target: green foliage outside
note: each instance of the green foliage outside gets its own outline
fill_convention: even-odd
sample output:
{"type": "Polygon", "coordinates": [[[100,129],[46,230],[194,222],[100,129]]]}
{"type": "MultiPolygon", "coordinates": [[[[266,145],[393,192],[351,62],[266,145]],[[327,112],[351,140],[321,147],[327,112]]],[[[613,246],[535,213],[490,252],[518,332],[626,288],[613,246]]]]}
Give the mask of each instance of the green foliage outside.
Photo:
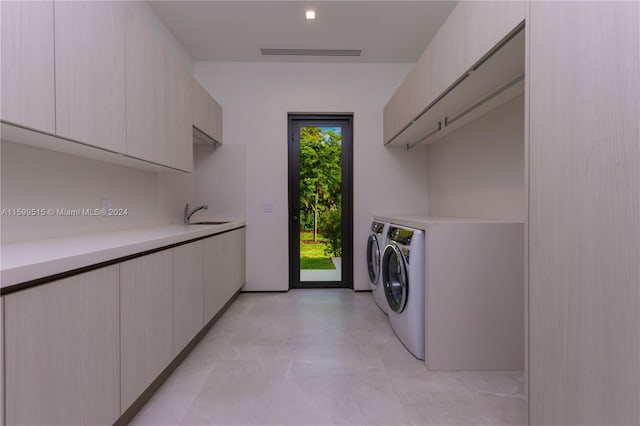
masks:
{"type": "Polygon", "coordinates": [[[342,257],[342,243],[341,239],[342,235],[342,229],[341,225],[342,217],[340,209],[332,209],[324,212],[321,217],[320,226],[320,232],[326,237],[327,243],[325,247],[325,253],[333,257],[342,257]]]}
{"type": "Polygon", "coordinates": [[[306,270],[312,269],[316,270],[323,269],[336,269],[330,258],[328,258],[326,253],[325,253],[327,245],[324,241],[326,239],[321,235],[317,235],[318,242],[313,242],[313,232],[300,232],[300,270],[308,269],[306,270]]]}
{"type": "Polygon", "coordinates": [[[302,127],[300,135],[300,214],[302,231],[313,231],[313,241],[318,241],[319,222],[323,213],[332,210],[338,210],[341,205],[341,135],[330,128],[314,127],[302,127]]]}

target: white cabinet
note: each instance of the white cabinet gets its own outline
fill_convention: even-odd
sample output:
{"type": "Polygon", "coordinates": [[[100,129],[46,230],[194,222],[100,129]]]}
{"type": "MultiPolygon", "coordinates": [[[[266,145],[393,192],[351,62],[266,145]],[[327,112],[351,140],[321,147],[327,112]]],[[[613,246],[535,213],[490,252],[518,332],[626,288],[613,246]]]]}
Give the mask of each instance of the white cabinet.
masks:
{"type": "Polygon", "coordinates": [[[432,48],[432,61],[431,73],[429,77],[430,84],[436,97],[441,94],[459,78],[465,73],[467,69],[465,60],[466,50],[466,8],[468,2],[464,1],[458,3],[437,33],[431,42],[432,48]]]}
{"type": "Polygon", "coordinates": [[[217,142],[222,144],[222,107],[213,99],[199,82],[193,79],[192,84],[192,98],[193,126],[217,142]]]}
{"type": "MultiPolygon", "coordinates": [[[[143,11],[136,2],[126,3],[125,12],[125,28],[126,100],[126,153],[131,156],[160,164],[167,164],[166,111],[166,97],[165,50],[161,40],[150,24],[145,21],[143,11]]],[[[100,84],[99,80],[95,80],[96,85],[100,84]]]]}
{"type": "Polygon", "coordinates": [[[166,65],[166,132],[168,165],[175,168],[189,172],[193,171],[192,103],[191,98],[191,84],[192,78],[189,72],[168,50],[165,55],[166,65]]]}
{"type": "Polygon", "coordinates": [[[529,231],[530,235],[529,254],[529,377],[530,421],[532,425],[640,424],[639,400],[640,354],[640,306],[638,256],[640,189],[640,130],[638,118],[640,114],[640,2],[531,2],[527,30],[529,38],[529,180],[530,186],[529,231]]]}
{"type": "Polygon", "coordinates": [[[118,289],[118,266],[111,266],[4,296],[6,415],[6,424],[56,424],[60,425],[83,424],[103,425],[112,424],[120,415],[120,389],[118,289]]]}
{"type": "Polygon", "coordinates": [[[390,140],[409,124],[413,117],[412,112],[412,104],[414,77],[414,71],[412,68],[408,73],[384,109],[384,139],[386,143],[390,140]]]}
{"type": "Polygon", "coordinates": [[[203,306],[203,241],[182,245],[172,249],[173,253],[173,351],[174,357],[182,350],[202,328],[204,323],[203,306]]]}
{"type": "Polygon", "coordinates": [[[466,72],[465,54],[466,36],[466,2],[459,2],[425,50],[414,67],[410,71],[385,108],[383,122],[384,128],[383,132],[384,142],[387,143],[410,124],[412,120],[466,72]]]}
{"type": "Polygon", "coordinates": [[[209,95],[199,82],[194,79],[192,81],[192,102],[193,126],[205,133],[209,134],[209,95]]]}
{"type": "Polygon", "coordinates": [[[525,18],[527,2],[523,1],[511,0],[513,1],[474,1],[466,2],[466,30],[467,34],[466,47],[466,67],[470,68],[475,64],[488,52],[519,25],[525,18]]]}
{"type": "Polygon", "coordinates": [[[391,140],[395,135],[395,115],[396,111],[395,106],[395,93],[390,99],[385,106],[383,110],[383,141],[385,144],[391,140]]]}
{"type": "Polygon", "coordinates": [[[18,1],[4,1],[0,3],[1,27],[1,109],[1,120],[53,134],[55,130],[54,57],[54,30],[53,1],[22,2],[18,1]]]}
{"type": "Polygon", "coordinates": [[[165,250],[157,253],[120,263],[120,305],[121,351],[121,410],[123,413],[169,364],[173,358],[173,324],[172,307],[173,289],[173,259],[171,250],[165,250]]]}
{"type": "Polygon", "coordinates": [[[209,116],[208,121],[209,134],[212,138],[218,142],[222,143],[222,108],[215,99],[209,97],[208,116],[209,116]]]}
{"type": "Polygon", "coordinates": [[[414,82],[412,94],[411,104],[412,115],[416,117],[435,99],[437,95],[435,87],[432,83],[432,77],[435,70],[436,64],[433,58],[433,54],[434,48],[432,44],[429,44],[416,63],[414,67],[414,82]]]}
{"type": "Polygon", "coordinates": [[[225,294],[222,287],[225,282],[223,271],[225,267],[223,256],[225,234],[214,236],[203,241],[204,247],[204,322],[206,323],[212,319],[226,303],[225,294]]]}
{"type": "Polygon", "coordinates": [[[224,240],[223,258],[224,266],[223,274],[224,280],[223,288],[225,303],[244,285],[245,281],[244,277],[245,271],[244,263],[245,261],[245,229],[242,228],[223,234],[224,240]]]}
{"type": "Polygon", "coordinates": [[[56,134],[61,136],[120,153],[126,152],[125,141],[125,22],[124,3],[117,1],[79,1],[75,2],[58,1],[54,2],[55,33],[56,134]]]}
{"type": "Polygon", "coordinates": [[[209,321],[230,299],[245,283],[246,279],[245,264],[245,229],[242,228],[214,236],[204,240],[204,303],[205,323],[209,321]]]}

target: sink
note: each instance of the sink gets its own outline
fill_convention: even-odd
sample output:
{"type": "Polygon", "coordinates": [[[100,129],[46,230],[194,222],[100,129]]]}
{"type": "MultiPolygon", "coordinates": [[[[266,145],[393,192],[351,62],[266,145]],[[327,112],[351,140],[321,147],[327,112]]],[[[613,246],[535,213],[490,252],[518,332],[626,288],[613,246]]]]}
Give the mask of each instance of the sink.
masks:
{"type": "Polygon", "coordinates": [[[200,222],[190,223],[190,225],[219,225],[231,223],[228,221],[202,221],[200,222]]]}

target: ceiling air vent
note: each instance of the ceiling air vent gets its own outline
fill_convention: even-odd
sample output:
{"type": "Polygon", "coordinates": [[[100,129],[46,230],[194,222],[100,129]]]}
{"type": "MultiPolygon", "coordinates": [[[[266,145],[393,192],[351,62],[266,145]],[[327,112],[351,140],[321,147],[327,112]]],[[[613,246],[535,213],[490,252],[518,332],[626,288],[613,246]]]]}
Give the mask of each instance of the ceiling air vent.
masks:
{"type": "Polygon", "coordinates": [[[361,50],[335,49],[279,49],[261,48],[260,50],[262,55],[267,56],[361,56],[361,50]]]}

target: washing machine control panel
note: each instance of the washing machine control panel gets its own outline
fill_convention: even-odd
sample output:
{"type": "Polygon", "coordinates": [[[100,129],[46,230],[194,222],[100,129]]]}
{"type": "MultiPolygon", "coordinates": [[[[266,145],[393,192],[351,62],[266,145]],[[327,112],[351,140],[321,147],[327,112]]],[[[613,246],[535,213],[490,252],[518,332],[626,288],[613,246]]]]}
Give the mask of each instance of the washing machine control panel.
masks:
{"type": "Polygon", "coordinates": [[[393,241],[401,245],[410,246],[412,237],[413,237],[414,231],[406,229],[394,227],[390,227],[388,233],[388,238],[393,241]]]}

